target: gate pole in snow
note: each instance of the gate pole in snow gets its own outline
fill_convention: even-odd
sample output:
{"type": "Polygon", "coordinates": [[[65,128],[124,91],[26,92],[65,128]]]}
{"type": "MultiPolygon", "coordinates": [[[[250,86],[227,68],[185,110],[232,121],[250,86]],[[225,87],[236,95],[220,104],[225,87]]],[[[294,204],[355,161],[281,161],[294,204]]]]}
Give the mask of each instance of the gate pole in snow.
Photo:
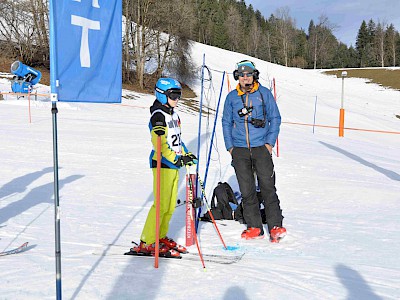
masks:
{"type": "MultiPolygon", "coordinates": [[[[198,135],[197,154],[198,164],[197,162],[196,170],[196,174],[200,173],[199,172],[200,153],[200,149],[201,129],[202,107],[203,96],[204,84],[204,78],[205,58],[205,54],[203,54],[203,62],[201,74],[201,94],[199,106],[199,116],[198,135]]],[[[198,216],[195,220],[195,226],[194,230],[198,231],[197,230],[199,219],[199,217],[201,213],[201,206],[198,210],[198,216]]],[[[197,189],[197,178],[196,180],[196,184],[195,185],[197,189]]],[[[197,190],[195,194],[197,195],[197,190]]]]}
{"type": "Polygon", "coordinates": [[[345,113],[344,104],[344,79],[347,75],[347,73],[348,72],[344,71],[341,73],[342,81],[342,87],[341,100],[341,104],[339,120],[339,137],[343,137],[344,135],[344,117],[345,113]]]}
{"type": "Polygon", "coordinates": [[[211,139],[208,155],[205,173],[204,178],[203,189],[205,190],[206,183],[207,179],[208,171],[211,155],[214,137],[217,123],[220,103],[223,88],[224,84],[225,72],[224,70],[223,74],[221,86],[220,93],[218,101],[217,106],[215,117],[211,139]]]}
{"type": "MultiPolygon", "coordinates": [[[[274,79],[273,77],[273,81],[274,97],[275,101],[277,101],[276,85],[275,77],[274,79]]],[[[279,138],[277,138],[276,143],[276,154],[278,158],[279,156],[279,138]]]]}
{"type": "Polygon", "coordinates": [[[313,133],[314,135],[314,130],[316,119],[317,102],[317,97],[316,95],[315,100],[314,112],[313,127],[313,133]]]}

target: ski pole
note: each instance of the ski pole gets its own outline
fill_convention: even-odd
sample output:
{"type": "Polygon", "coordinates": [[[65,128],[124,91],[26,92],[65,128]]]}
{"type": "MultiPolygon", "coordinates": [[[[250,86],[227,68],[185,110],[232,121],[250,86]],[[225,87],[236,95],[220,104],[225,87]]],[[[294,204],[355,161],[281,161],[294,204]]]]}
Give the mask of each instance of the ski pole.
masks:
{"type": "Polygon", "coordinates": [[[158,135],[157,140],[157,165],[156,186],[156,231],[155,252],[155,263],[153,267],[158,268],[159,262],[159,250],[160,220],[160,206],[161,184],[161,137],[162,136],[158,135]]]}
{"type": "Polygon", "coordinates": [[[225,249],[226,250],[227,250],[227,246],[226,245],[218,228],[212,213],[210,208],[208,204],[208,200],[207,200],[203,183],[198,173],[197,172],[197,177],[200,184],[201,189],[205,200],[206,206],[213,223],[216,230],[225,249]]]}
{"type": "MultiPolygon", "coordinates": [[[[186,167],[189,185],[189,202],[192,203],[193,203],[193,184],[192,179],[190,175],[190,168],[187,164],[186,167]]],[[[200,249],[198,240],[196,230],[193,230],[195,241],[199,255],[204,270],[206,270],[206,269],[203,257],[200,249]]],[[[190,211],[191,224],[192,222],[193,229],[195,225],[195,224],[192,211],[191,213],[190,211]]]]}

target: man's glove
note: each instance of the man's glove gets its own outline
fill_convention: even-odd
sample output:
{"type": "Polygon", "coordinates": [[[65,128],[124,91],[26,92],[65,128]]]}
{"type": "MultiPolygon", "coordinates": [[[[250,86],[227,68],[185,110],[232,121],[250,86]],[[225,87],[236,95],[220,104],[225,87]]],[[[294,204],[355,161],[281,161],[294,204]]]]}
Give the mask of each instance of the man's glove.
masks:
{"type": "Polygon", "coordinates": [[[175,164],[176,166],[181,167],[186,166],[190,166],[194,164],[197,164],[198,160],[197,160],[196,156],[191,153],[187,153],[187,154],[180,157],[179,158],[175,164]]]}

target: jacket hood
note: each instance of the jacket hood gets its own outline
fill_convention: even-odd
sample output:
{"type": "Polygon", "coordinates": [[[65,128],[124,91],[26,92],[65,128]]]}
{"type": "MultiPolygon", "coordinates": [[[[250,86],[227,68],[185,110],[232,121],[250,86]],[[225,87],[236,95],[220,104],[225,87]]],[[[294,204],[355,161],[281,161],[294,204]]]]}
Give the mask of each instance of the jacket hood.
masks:
{"type": "Polygon", "coordinates": [[[154,111],[159,109],[171,115],[173,114],[173,108],[170,107],[162,104],[157,100],[155,100],[150,108],[150,113],[152,114],[154,111]]]}

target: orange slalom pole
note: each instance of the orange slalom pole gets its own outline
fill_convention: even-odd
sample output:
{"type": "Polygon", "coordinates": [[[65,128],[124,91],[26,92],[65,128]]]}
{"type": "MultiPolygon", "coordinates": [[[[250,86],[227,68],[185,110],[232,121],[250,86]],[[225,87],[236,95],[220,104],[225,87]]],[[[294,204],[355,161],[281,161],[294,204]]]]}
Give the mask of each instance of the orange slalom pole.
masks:
{"type": "Polygon", "coordinates": [[[344,117],[345,111],[342,107],[340,110],[339,127],[339,137],[343,137],[344,135],[344,117]]]}
{"type": "Polygon", "coordinates": [[[200,178],[198,173],[197,172],[197,177],[199,181],[200,185],[205,201],[207,209],[212,220],[214,226],[216,230],[225,249],[226,250],[227,250],[227,246],[226,245],[218,228],[214,218],[211,210],[208,204],[208,201],[205,194],[204,185],[201,179],[200,178]]]}
{"type": "Polygon", "coordinates": [[[231,90],[231,87],[229,77],[228,72],[226,72],[227,78],[228,92],[232,91],[231,90]]]}
{"type": "Polygon", "coordinates": [[[159,246],[160,224],[160,206],[161,184],[161,137],[160,134],[157,138],[157,166],[156,187],[156,231],[155,252],[155,262],[154,267],[158,269],[159,263],[159,246]]]}

